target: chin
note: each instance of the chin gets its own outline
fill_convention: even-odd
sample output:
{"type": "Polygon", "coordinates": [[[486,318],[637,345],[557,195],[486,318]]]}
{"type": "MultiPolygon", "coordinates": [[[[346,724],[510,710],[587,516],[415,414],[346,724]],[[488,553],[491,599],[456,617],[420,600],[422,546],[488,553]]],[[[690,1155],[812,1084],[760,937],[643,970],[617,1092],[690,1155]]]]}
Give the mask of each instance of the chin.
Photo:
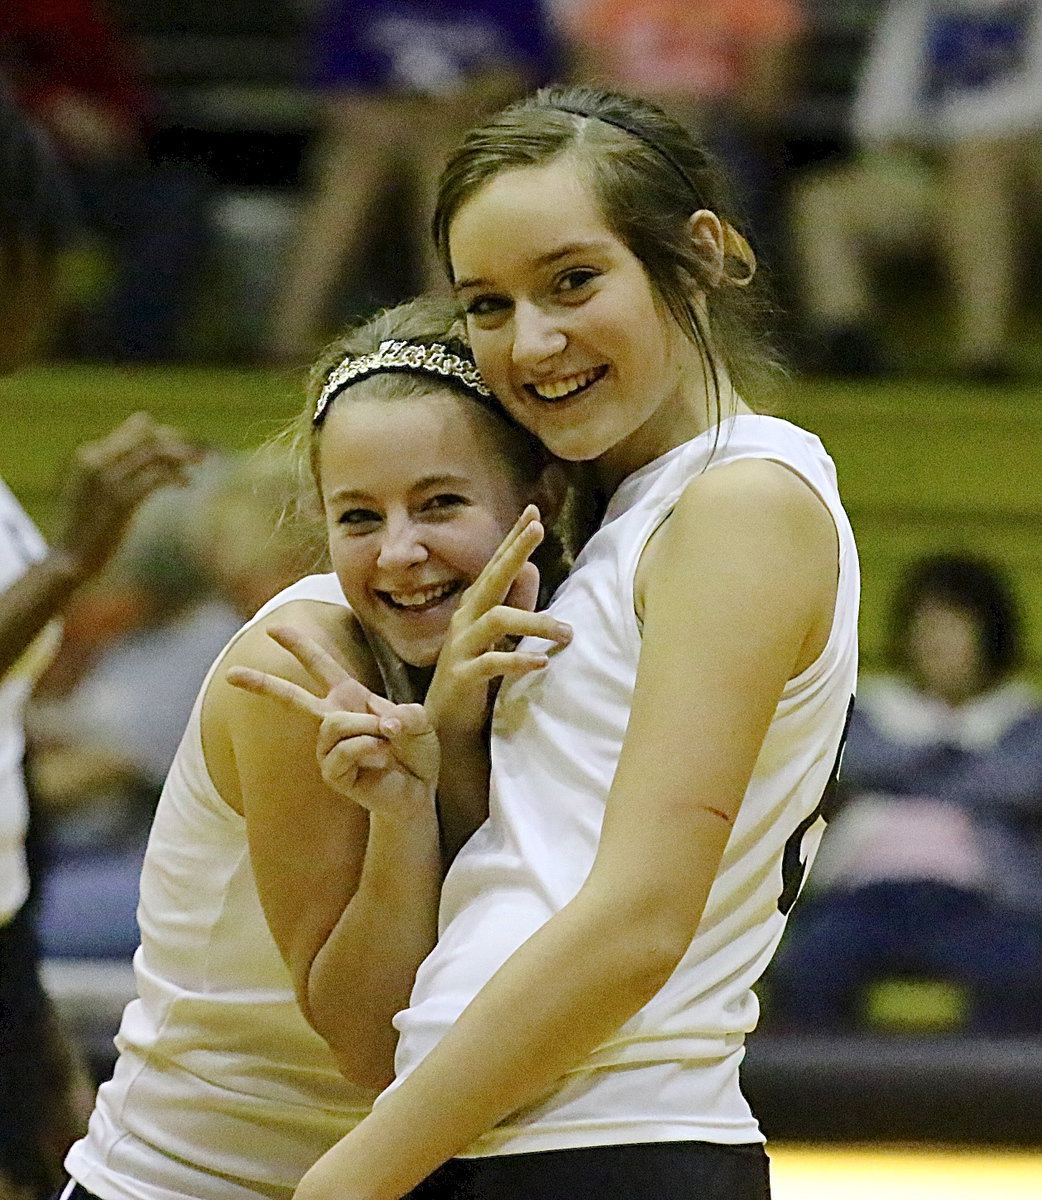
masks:
{"type": "Polygon", "coordinates": [[[440,644],[436,647],[415,644],[399,645],[389,643],[392,650],[398,658],[408,666],[422,669],[434,667],[437,662],[440,649],[440,644]]]}

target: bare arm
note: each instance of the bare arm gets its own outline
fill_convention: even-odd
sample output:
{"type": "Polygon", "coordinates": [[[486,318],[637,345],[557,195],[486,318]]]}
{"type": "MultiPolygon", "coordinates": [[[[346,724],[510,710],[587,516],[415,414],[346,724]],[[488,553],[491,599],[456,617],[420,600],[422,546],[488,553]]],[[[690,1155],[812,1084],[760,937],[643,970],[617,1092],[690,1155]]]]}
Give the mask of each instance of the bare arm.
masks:
{"type": "MultiPolygon", "coordinates": [[[[395,1035],[390,1018],[406,1004],[416,968],[434,943],[441,870],[433,781],[408,783],[380,812],[369,812],[324,778],[315,746],[335,770],[359,769],[358,757],[346,763],[352,745],[379,757],[379,718],[368,712],[340,712],[314,695],[316,680],[294,655],[267,636],[271,622],[252,627],[231,650],[203,710],[210,773],[225,799],[245,816],[251,860],[266,919],[289,970],[305,1017],[330,1045],[345,1076],[364,1086],[381,1087],[392,1077],[395,1035]],[[244,671],[278,677],[310,698],[311,708],[280,704],[248,694],[227,680],[244,671]],[[335,713],[328,724],[322,717],[327,710],[335,713]]],[[[332,611],[319,626],[310,624],[299,605],[276,614],[328,642],[335,622],[345,624],[345,610],[319,604],[306,607],[332,611]]],[[[375,683],[360,642],[340,636],[338,654],[366,683],[375,683]]],[[[379,776],[386,763],[370,759],[359,768],[379,776]]]]}
{"type": "Polygon", "coordinates": [[[663,530],[644,588],[644,640],[629,728],[607,805],[600,847],[590,876],[575,898],[521,947],[483,989],[434,1051],[366,1120],[307,1173],[297,1192],[297,1200],[394,1200],[513,1111],[538,1097],[638,1011],[666,981],[693,938],[763,739],[785,683],[819,653],[831,618],[836,576],[836,533],[824,508],[797,478],[775,464],[736,464],[713,471],[692,484],[663,530]]]}
{"type": "Polygon", "coordinates": [[[148,416],[138,412],[105,437],[80,446],[69,469],[65,520],[46,558],[34,564],[0,596],[0,677],[6,674],[48,622],[59,614],[75,591],[105,565],[115,550],[141,502],[162,485],[185,482],[185,468],[198,455],[171,428],[158,425],[148,416]]]}

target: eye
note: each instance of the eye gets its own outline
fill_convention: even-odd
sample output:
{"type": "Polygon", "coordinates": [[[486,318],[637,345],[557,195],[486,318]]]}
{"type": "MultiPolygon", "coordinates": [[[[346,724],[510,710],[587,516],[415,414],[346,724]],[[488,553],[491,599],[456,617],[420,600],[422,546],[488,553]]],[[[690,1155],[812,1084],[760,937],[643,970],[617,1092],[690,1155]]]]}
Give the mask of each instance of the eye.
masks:
{"type": "Polygon", "coordinates": [[[482,318],[491,319],[509,309],[509,302],[505,297],[485,294],[472,297],[465,305],[465,314],[480,321],[482,318]]]}
{"type": "Polygon", "coordinates": [[[557,292],[570,293],[578,292],[594,281],[601,273],[591,268],[572,268],[565,272],[557,279],[557,292]]]}
{"type": "Polygon", "coordinates": [[[424,502],[422,508],[424,512],[439,515],[447,515],[462,507],[468,506],[470,502],[466,497],[451,493],[442,493],[431,497],[424,502]]]}
{"type": "Polygon", "coordinates": [[[350,527],[353,532],[366,532],[380,521],[380,515],[374,511],[361,508],[353,508],[344,511],[337,519],[338,524],[350,527]]]}

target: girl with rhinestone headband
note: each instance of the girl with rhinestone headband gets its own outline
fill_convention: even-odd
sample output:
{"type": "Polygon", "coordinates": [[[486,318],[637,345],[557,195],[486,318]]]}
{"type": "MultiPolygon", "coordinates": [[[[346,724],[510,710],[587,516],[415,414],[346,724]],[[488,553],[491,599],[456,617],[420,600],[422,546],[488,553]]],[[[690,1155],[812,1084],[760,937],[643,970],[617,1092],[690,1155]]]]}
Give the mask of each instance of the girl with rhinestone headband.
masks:
{"type": "Polygon", "coordinates": [[[302,1172],[359,1120],[392,1072],[392,1015],[406,1003],[416,967],[433,943],[443,860],[485,814],[454,809],[447,768],[435,803],[439,745],[422,698],[451,618],[496,547],[501,576],[518,580],[507,609],[487,586],[469,591],[467,626],[479,635],[453,664],[471,675],[470,691],[455,687],[440,735],[447,764],[453,752],[453,723],[469,705],[481,719],[490,678],[541,668],[545,653],[504,654],[497,645],[505,635],[541,634],[544,649],[569,637],[561,622],[532,612],[538,579],[527,559],[543,532],[528,501],[539,498],[549,457],[540,444],[494,406],[455,330],[457,310],[446,301],[416,301],[376,317],[330,349],[312,370],[308,407],[294,432],[318,487],[333,573],[306,577],[266,603],[219,657],[205,680],[159,804],[143,868],[139,914],[142,942],[134,960],[140,997],[123,1014],[114,1078],[101,1087],[87,1135],[68,1153],[69,1197],[109,1200],[288,1200],[302,1172]],[[288,711],[255,694],[270,673],[297,702],[288,711]],[[325,757],[322,771],[314,753],[317,727],[325,757]]]}
{"type": "MultiPolygon", "coordinates": [[[[497,697],[491,733],[490,816],[459,853],[442,888],[439,943],[419,970],[408,1009],[398,1015],[397,1078],[366,1119],[304,1176],[296,1200],[441,1200],[651,1199],[760,1200],[770,1194],[764,1140],[738,1084],[744,1039],[758,1019],[753,987],[773,954],[827,818],[856,678],[857,555],[830,461],[815,436],[752,408],[770,363],[756,324],[755,258],[735,225],[719,175],[699,143],[652,105],[583,88],[545,90],[470,132],[444,171],[434,225],[481,374],[504,408],[561,459],[589,464],[608,499],[605,515],[546,611],[576,632],[543,670],[507,680],[497,697]]],[[[458,621],[442,658],[450,659],[464,620],[458,621]]]]}

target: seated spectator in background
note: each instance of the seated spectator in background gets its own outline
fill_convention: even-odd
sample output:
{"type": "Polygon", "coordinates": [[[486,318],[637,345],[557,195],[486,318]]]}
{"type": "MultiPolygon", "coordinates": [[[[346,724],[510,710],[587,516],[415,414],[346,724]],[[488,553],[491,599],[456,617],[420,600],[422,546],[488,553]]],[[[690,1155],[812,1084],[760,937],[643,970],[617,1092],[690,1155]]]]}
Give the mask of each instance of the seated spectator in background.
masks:
{"type": "Polygon", "coordinates": [[[421,288],[446,287],[429,232],[436,183],[448,151],[474,121],[548,78],[555,64],[551,33],[539,0],[326,0],[320,4],[312,41],[310,79],[321,98],[314,175],[274,307],[270,348],[273,358],[304,361],[328,335],[329,307],[341,276],[358,264],[374,208],[405,190],[413,218],[405,233],[418,262],[421,288]]]}
{"type": "Polygon", "coordinates": [[[792,53],[803,24],[802,0],[559,0],[560,19],[574,46],[578,75],[585,81],[649,97],[685,124],[698,130],[725,165],[760,245],[774,241],[775,188],[781,173],[781,120],[791,100],[793,77],[792,53]]]}
{"type": "Polygon", "coordinates": [[[24,115],[0,72],[0,181],[5,189],[0,198],[0,378],[30,361],[50,338],[57,307],[59,255],[78,235],[74,190],[47,135],[24,115]]]}
{"type": "Polygon", "coordinates": [[[1042,693],[1016,675],[1022,648],[1018,609],[1007,582],[996,566],[969,556],[941,555],[914,564],[901,584],[892,612],[895,673],[862,681],[840,775],[847,802],[826,830],[810,890],[797,904],[771,973],[768,1011],[779,1027],[817,1032],[848,1031],[863,1027],[865,988],[876,980],[904,975],[954,983],[966,991],[966,1030],[979,1033],[1042,1032],[1042,693]]]}
{"type": "Polygon", "coordinates": [[[1020,262],[1018,228],[1026,193],[1042,191],[1042,0],[890,0],[871,46],[854,108],[854,132],[862,153],[851,162],[809,174],[793,189],[792,238],[813,362],[829,371],[850,375],[879,374],[893,365],[879,327],[880,307],[873,290],[870,259],[874,251],[913,252],[925,246],[939,256],[952,297],[954,326],[951,370],[970,381],[1000,382],[1016,374],[1010,355],[1020,262]]]}
{"type": "Polygon", "coordinates": [[[38,922],[43,953],[49,957],[130,959],[140,939],[136,921],[140,871],[154,810],[204,675],[221,648],[262,603],[307,572],[315,557],[297,530],[277,528],[281,512],[295,486],[286,465],[266,452],[229,458],[215,457],[197,472],[190,488],[155,496],[141,511],[119,555],[77,604],[55,665],[41,683],[27,716],[38,797],[49,813],[46,844],[48,867],[38,922]],[[81,673],[70,672],[70,664],[90,664],[81,673]]]}
{"type": "Polygon", "coordinates": [[[287,469],[287,455],[279,448],[269,445],[225,460],[212,477],[198,511],[193,533],[194,544],[215,591],[237,616],[239,625],[252,618],[261,606],[296,579],[326,568],[327,554],[324,528],[300,507],[299,498],[305,491],[305,483],[293,473],[293,462],[287,469]]]}
{"type": "Polygon", "coordinates": [[[101,257],[100,295],[82,298],[83,312],[66,312],[65,350],[100,359],[154,360],[175,358],[206,245],[207,181],[194,169],[172,165],[153,167],[148,161],[145,142],[151,107],[131,52],[98,0],[5,0],[0,6],[0,74],[8,78],[27,113],[46,129],[65,162],[85,224],[101,257]]]}

